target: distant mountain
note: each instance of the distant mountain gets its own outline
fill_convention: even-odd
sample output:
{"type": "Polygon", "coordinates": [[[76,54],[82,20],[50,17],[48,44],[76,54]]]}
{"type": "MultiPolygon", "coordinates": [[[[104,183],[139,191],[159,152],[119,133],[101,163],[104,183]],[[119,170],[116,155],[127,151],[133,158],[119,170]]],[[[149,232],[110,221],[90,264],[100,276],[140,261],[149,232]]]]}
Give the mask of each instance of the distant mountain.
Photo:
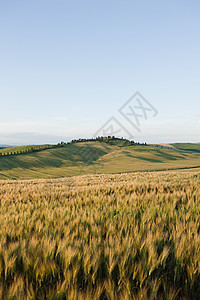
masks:
{"type": "Polygon", "coordinates": [[[13,147],[11,145],[7,145],[3,144],[1,145],[0,143],[0,148],[3,149],[1,148],[13,147]]]}

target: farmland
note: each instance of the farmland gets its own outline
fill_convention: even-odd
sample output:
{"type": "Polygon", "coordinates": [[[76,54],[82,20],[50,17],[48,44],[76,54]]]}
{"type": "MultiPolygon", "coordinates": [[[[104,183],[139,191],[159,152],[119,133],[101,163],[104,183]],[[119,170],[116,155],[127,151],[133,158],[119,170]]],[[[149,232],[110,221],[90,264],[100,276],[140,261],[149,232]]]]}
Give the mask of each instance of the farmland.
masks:
{"type": "Polygon", "coordinates": [[[0,148],[0,156],[11,156],[15,155],[31,153],[33,152],[40,151],[48,149],[56,148],[57,147],[61,147],[61,145],[60,144],[54,145],[49,145],[45,144],[47,145],[32,145],[26,146],[6,147],[0,148]]]}
{"type": "Polygon", "coordinates": [[[78,143],[59,146],[55,145],[55,147],[46,145],[37,146],[32,150],[33,146],[17,147],[6,148],[0,150],[0,179],[17,179],[50,178],[57,178],[69,176],[74,176],[86,174],[104,174],[128,172],[145,171],[174,170],[180,170],[187,169],[195,170],[200,167],[200,144],[173,144],[175,149],[162,148],[154,146],[134,145],[129,146],[125,144],[110,144],[102,142],[92,142],[78,143]]]}
{"type": "Polygon", "coordinates": [[[60,179],[48,179],[24,181],[0,181],[0,238],[0,298],[7,299],[199,299],[200,289],[200,186],[200,174],[196,172],[154,172],[148,173],[143,173],[77,176],[60,179]]]}

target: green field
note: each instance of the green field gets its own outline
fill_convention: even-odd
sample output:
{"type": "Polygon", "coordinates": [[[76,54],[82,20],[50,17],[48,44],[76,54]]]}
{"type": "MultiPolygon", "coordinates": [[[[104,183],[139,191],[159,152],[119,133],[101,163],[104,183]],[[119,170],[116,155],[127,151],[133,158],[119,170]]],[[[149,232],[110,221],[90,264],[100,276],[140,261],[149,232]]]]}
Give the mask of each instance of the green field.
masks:
{"type": "MultiPolygon", "coordinates": [[[[57,178],[85,174],[116,173],[142,171],[174,170],[195,169],[200,167],[200,144],[172,144],[175,148],[175,150],[153,146],[144,146],[140,145],[124,146],[114,145],[103,142],[85,142],[81,143],[67,144],[62,147],[53,148],[42,150],[42,145],[40,151],[10,155],[8,156],[0,156],[0,179],[20,179],[43,178],[57,178]]],[[[6,152],[12,152],[12,148],[0,150],[6,152]]],[[[20,151],[21,147],[14,147],[15,152],[20,151]]]]}
{"type": "Polygon", "coordinates": [[[7,156],[18,155],[41,151],[54,148],[61,147],[61,145],[59,144],[53,145],[47,144],[43,144],[45,145],[34,145],[24,146],[8,147],[0,148],[0,156],[7,156]]]}
{"type": "Polygon", "coordinates": [[[200,144],[198,143],[175,143],[171,144],[171,145],[180,150],[184,151],[188,151],[192,153],[200,153],[200,144]]]}

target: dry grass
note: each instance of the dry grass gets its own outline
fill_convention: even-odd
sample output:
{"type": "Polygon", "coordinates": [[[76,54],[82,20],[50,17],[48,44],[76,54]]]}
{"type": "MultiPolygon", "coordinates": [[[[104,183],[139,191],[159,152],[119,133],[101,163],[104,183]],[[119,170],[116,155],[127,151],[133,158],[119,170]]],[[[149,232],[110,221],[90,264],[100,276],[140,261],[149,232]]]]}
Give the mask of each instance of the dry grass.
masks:
{"type": "Polygon", "coordinates": [[[147,173],[111,175],[82,176],[56,180],[0,181],[0,298],[5,299],[199,299],[200,289],[200,173],[164,173],[147,173]]]}

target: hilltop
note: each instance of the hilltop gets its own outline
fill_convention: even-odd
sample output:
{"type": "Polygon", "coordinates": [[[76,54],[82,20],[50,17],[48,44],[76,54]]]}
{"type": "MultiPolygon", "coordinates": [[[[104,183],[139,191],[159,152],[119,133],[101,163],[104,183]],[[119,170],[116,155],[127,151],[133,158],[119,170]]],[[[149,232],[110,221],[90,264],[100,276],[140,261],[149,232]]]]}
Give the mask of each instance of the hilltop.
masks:
{"type": "Polygon", "coordinates": [[[85,174],[118,173],[142,171],[157,171],[166,170],[193,169],[197,170],[200,166],[200,144],[186,144],[155,145],[138,144],[124,139],[107,139],[103,140],[78,140],[67,143],[60,143],[57,145],[26,146],[5,148],[0,150],[0,179],[22,179],[45,178],[55,178],[79,175],[85,174]]]}

